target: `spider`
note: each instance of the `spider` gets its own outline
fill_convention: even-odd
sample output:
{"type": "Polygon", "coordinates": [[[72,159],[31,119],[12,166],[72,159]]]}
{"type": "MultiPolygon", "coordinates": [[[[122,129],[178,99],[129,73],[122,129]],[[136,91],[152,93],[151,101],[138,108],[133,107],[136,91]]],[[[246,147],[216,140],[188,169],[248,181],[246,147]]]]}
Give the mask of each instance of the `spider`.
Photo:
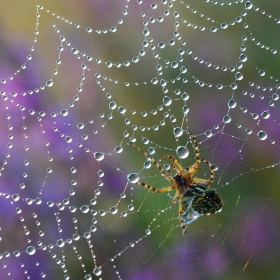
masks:
{"type": "Polygon", "coordinates": [[[187,234],[186,226],[202,215],[207,215],[214,214],[222,210],[223,204],[221,197],[216,191],[212,189],[210,185],[214,180],[214,169],[213,164],[200,157],[197,141],[192,133],[188,131],[193,143],[194,149],[196,156],[196,161],[191,167],[183,168],[175,157],[171,155],[164,155],[159,158],[166,158],[172,160],[173,164],[170,166],[176,171],[176,175],[173,178],[169,171],[165,171],[149,154],[144,151],[135,144],[131,143],[137,150],[145,155],[159,170],[171,185],[160,189],[154,187],[143,182],[137,182],[138,185],[148,189],[156,193],[164,193],[172,190],[176,190],[175,194],[172,200],[172,206],[178,201],[179,205],[179,216],[181,227],[183,231],[183,234],[187,234]],[[210,168],[210,179],[201,179],[194,176],[198,170],[201,162],[206,163],[210,168]]]}

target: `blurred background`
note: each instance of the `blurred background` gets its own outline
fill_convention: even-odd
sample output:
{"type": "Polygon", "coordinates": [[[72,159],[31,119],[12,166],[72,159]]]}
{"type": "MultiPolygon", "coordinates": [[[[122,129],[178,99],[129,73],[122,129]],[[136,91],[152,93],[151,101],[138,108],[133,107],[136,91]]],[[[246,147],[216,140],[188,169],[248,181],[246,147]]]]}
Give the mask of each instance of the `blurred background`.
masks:
{"type": "MultiPolygon", "coordinates": [[[[280,2],[276,1],[166,1],[85,0],[81,1],[23,1],[13,0],[0,3],[0,60],[2,106],[0,112],[2,118],[0,155],[2,164],[0,182],[0,227],[1,279],[203,279],[279,279],[279,189],[279,125],[280,121],[278,99],[280,2]],[[157,161],[160,155],[176,155],[177,147],[187,145],[190,155],[179,160],[183,167],[194,164],[195,157],[187,129],[193,132],[199,144],[201,157],[217,165],[213,187],[222,197],[224,204],[222,212],[214,215],[202,217],[188,226],[189,236],[182,236],[178,215],[178,205],[171,206],[172,194],[155,194],[127,181],[127,174],[138,173],[141,181],[158,188],[167,187],[168,183],[154,166],[143,168],[146,158],[129,144],[131,137],[145,151],[149,151],[157,161]],[[182,136],[176,137],[173,130],[177,127],[184,129],[182,136]]],[[[209,178],[209,166],[201,164],[198,178],[209,178]]],[[[161,160],[160,165],[170,164],[169,160],[161,160]]]]}

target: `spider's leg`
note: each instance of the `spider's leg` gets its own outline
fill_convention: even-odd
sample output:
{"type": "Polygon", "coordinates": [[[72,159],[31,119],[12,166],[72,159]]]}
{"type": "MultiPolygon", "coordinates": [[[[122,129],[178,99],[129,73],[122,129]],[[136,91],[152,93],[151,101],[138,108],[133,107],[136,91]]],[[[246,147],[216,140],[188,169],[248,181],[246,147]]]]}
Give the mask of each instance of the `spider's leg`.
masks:
{"type": "MultiPolygon", "coordinates": [[[[175,157],[171,155],[162,155],[164,156],[160,156],[160,158],[167,158],[173,161],[173,162],[175,166],[175,169],[176,167],[179,168],[179,171],[184,169],[179,163],[175,157]]],[[[176,168],[175,170],[177,171],[176,168]]]]}
{"type": "Polygon", "coordinates": [[[174,189],[174,187],[172,186],[170,186],[159,189],[156,188],[143,182],[137,182],[138,185],[148,189],[156,193],[161,193],[169,191],[174,189]]]}
{"type": "Polygon", "coordinates": [[[173,177],[168,169],[166,172],[165,170],[166,175],[170,178],[171,182],[173,182],[173,177]]]}
{"type": "Polygon", "coordinates": [[[213,164],[208,161],[205,161],[207,160],[201,158],[201,161],[207,164],[210,168],[210,179],[208,180],[203,180],[207,182],[207,185],[211,184],[214,180],[214,171],[213,164]]]}
{"type": "Polygon", "coordinates": [[[182,199],[183,195],[182,193],[179,205],[179,215],[180,223],[183,233],[183,234],[187,234],[188,236],[187,229],[186,231],[187,225],[185,223],[183,217],[182,219],[183,210],[183,206],[182,199]]]}
{"type": "Polygon", "coordinates": [[[172,203],[170,204],[174,205],[179,199],[179,191],[177,190],[172,200],[172,203]]]}
{"type": "Polygon", "coordinates": [[[197,162],[190,167],[188,167],[185,169],[188,173],[190,177],[193,177],[198,170],[199,168],[199,164],[201,159],[199,157],[199,162],[197,158],[197,162]]]}
{"type": "Polygon", "coordinates": [[[171,175],[166,174],[166,172],[164,170],[158,163],[154,158],[150,157],[150,155],[144,151],[139,147],[135,144],[131,142],[132,146],[136,148],[139,152],[143,153],[146,157],[147,158],[149,158],[153,164],[154,164],[167,180],[168,182],[172,184],[174,180],[173,179],[173,178],[169,176],[171,175]]]}
{"type": "Polygon", "coordinates": [[[176,173],[180,173],[180,171],[177,166],[176,167],[173,163],[171,166],[173,169],[174,171],[175,169],[176,173]]]}
{"type": "Polygon", "coordinates": [[[189,131],[187,131],[191,137],[193,142],[194,149],[196,156],[196,163],[198,163],[199,165],[200,161],[200,155],[198,145],[196,139],[193,134],[189,131]]]}

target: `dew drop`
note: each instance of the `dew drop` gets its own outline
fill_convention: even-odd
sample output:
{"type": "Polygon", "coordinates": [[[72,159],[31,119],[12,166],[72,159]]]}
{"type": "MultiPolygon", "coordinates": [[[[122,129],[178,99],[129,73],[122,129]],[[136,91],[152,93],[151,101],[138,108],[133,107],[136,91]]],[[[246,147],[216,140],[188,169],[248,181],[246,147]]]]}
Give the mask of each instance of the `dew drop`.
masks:
{"type": "Polygon", "coordinates": [[[206,137],[209,138],[213,136],[211,135],[213,135],[211,130],[207,130],[205,133],[206,137]]]}
{"type": "Polygon", "coordinates": [[[129,206],[128,204],[128,209],[129,211],[133,211],[134,209],[134,207],[131,203],[129,206]]]}
{"type": "Polygon", "coordinates": [[[86,213],[90,212],[89,211],[89,206],[88,205],[84,205],[80,207],[80,211],[85,214],[86,213]]]}
{"type": "Polygon", "coordinates": [[[51,87],[53,86],[53,81],[52,80],[49,80],[46,82],[46,86],[51,87]]]}
{"type": "Polygon", "coordinates": [[[223,118],[223,122],[226,123],[230,123],[231,121],[231,117],[229,115],[225,115],[223,118]]]}
{"type": "Polygon", "coordinates": [[[166,96],[163,98],[163,104],[166,106],[170,106],[172,102],[172,99],[170,97],[166,96]]]}
{"type": "Polygon", "coordinates": [[[183,92],[183,94],[181,96],[182,100],[186,101],[187,100],[189,99],[189,94],[185,92],[183,92]]]}
{"type": "Polygon", "coordinates": [[[95,151],[94,156],[97,161],[102,161],[104,158],[104,153],[102,152],[96,152],[95,151]]]}
{"type": "Polygon", "coordinates": [[[115,149],[116,154],[117,153],[121,153],[123,151],[123,147],[121,146],[117,146],[115,149]]]}
{"type": "Polygon", "coordinates": [[[228,24],[224,22],[220,24],[221,28],[223,29],[227,29],[228,28],[228,24]]]}
{"type": "Polygon", "coordinates": [[[27,246],[26,253],[30,255],[34,255],[36,251],[36,248],[33,246],[29,246],[28,248],[27,246]]]}
{"type": "Polygon", "coordinates": [[[237,72],[235,75],[235,79],[238,80],[242,80],[243,78],[243,76],[241,72],[237,72]]]}
{"type": "Polygon", "coordinates": [[[262,131],[259,131],[257,135],[260,140],[266,140],[267,138],[267,133],[266,132],[261,130],[262,131]]]}
{"type": "Polygon", "coordinates": [[[97,267],[93,270],[93,272],[96,276],[100,276],[102,273],[102,272],[101,268],[97,267]]]}
{"type": "Polygon", "coordinates": [[[233,98],[231,98],[228,103],[228,107],[231,108],[235,108],[237,103],[236,102],[233,98]]]}
{"type": "Polygon", "coordinates": [[[107,67],[110,68],[114,65],[113,64],[111,61],[107,61],[106,64],[107,67]]]}
{"type": "Polygon", "coordinates": [[[127,216],[127,212],[125,211],[124,210],[121,214],[122,217],[126,217],[127,216]]]}
{"type": "Polygon", "coordinates": [[[239,60],[242,62],[246,62],[247,60],[247,56],[245,54],[241,54],[239,57],[239,60]]]}
{"type": "Polygon", "coordinates": [[[71,169],[70,169],[72,174],[76,173],[77,170],[75,169],[77,168],[71,167],[71,169]]]}
{"type": "Polygon", "coordinates": [[[145,169],[149,169],[151,166],[151,161],[150,160],[146,160],[148,161],[144,162],[143,168],[145,169]]]}
{"type": "Polygon", "coordinates": [[[186,114],[184,115],[188,114],[189,110],[189,107],[186,105],[184,105],[182,109],[184,114],[186,114]]]}
{"type": "Polygon", "coordinates": [[[110,209],[110,213],[112,214],[116,214],[118,211],[118,210],[117,206],[112,206],[110,209]]]}
{"type": "Polygon", "coordinates": [[[214,26],[209,29],[213,32],[217,32],[218,28],[214,26]]]}
{"type": "Polygon", "coordinates": [[[57,239],[56,245],[59,247],[64,247],[65,243],[63,239],[59,239],[58,241],[57,239]]]}
{"type": "Polygon", "coordinates": [[[275,92],[272,96],[272,98],[275,102],[276,101],[279,99],[279,95],[276,93],[275,92]]]}
{"type": "Polygon", "coordinates": [[[245,3],[245,7],[247,10],[252,9],[253,5],[250,1],[248,1],[245,3]]]}
{"type": "Polygon", "coordinates": [[[261,116],[263,117],[261,118],[268,119],[270,117],[270,113],[268,111],[264,111],[265,112],[262,112],[261,116]]]}
{"type": "Polygon", "coordinates": [[[175,137],[180,137],[183,133],[183,129],[180,127],[176,127],[175,129],[174,127],[173,133],[175,137]]]}
{"type": "Polygon", "coordinates": [[[149,229],[146,230],[146,235],[150,235],[151,234],[151,230],[149,229]]]}
{"type": "Polygon", "coordinates": [[[249,128],[248,128],[245,130],[247,134],[251,134],[252,132],[253,131],[249,128]]]}
{"type": "Polygon", "coordinates": [[[109,109],[113,109],[112,110],[116,109],[117,105],[114,101],[111,101],[109,104],[109,109]]]}
{"type": "Polygon", "coordinates": [[[259,70],[259,74],[260,76],[264,76],[265,75],[265,71],[263,70],[259,70]]]}
{"type": "Polygon", "coordinates": [[[213,164],[212,167],[213,170],[216,171],[218,170],[218,166],[215,164],[213,164]]]}
{"type": "Polygon", "coordinates": [[[177,146],[176,153],[180,159],[184,159],[188,157],[189,153],[189,151],[186,147],[182,146],[179,146],[178,148],[177,146]]]}
{"type": "Polygon", "coordinates": [[[139,180],[139,174],[137,173],[131,173],[127,175],[127,179],[130,183],[134,183],[134,184],[138,182],[139,180]]]}
{"type": "Polygon", "coordinates": [[[157,84],[158,83],[158,79],[157,78],[153,78],[151,81],[152,84],[157,84]]]}
{"type": "Polygon", "coordinates": [[[76,126],[80,129],[83,129],[84,128],[84,124],[82,123],[80,123],[76,126]]]}
{"type": "Polygon", "coordinates": [[[177,68],[179,64],[178,63],[177,61],[173,61],[171,64],[172,69],[173,68],[177,68]]]}
{"type": "Polygon", "coordinates": [[[72,142],[72,138],[70,136],[66,136],[65,139],[65,140],[67,143],[71,143],[72,142]]]}
{"type": "Polygon", "coordinates": [[[64,109],[59,113],[63,116],[67,116],[68,114],[68,109],[64,109]]]}

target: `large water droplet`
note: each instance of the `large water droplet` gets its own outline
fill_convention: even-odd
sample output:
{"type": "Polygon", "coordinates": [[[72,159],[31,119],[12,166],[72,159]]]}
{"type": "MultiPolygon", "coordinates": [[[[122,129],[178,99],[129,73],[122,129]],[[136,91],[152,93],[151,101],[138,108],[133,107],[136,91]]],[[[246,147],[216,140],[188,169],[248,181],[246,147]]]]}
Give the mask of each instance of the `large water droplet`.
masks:
{"type": "Polygon", "coordinates": [[[214,26],[209,29],[213,32],[217,32],[218,28],[214,26]]]}
{"type": "Polygon", "coordinates": [[[230,123],[231,121],[231,117],[229,115],[225,115],[223,119],[223,122],[226,123],[230,123]]]}
{"type": "Polygon", "coordinates": [[[109,104],[109,108],[113,110],[116,108],[117,104],[113,101],[112,100],[109,104]]]}
{"type": "Polygon", "coordinates": [[[80,207],[80,211],[83,213],[88,213],[89,211],[89,206],[88,205],[84,205],[80,207]]]}
{"type": "Polygon", "coordinates": [[[68,109],[64,109],[59,113],[63,116],[67,116],[68,114],[68,109]]]}
{"type": "Polygon", "coordinates": [[[263,70],[259,70],[259,74],[260,76],[264,76],[265,75],[265,71],[263,70]]]}
{"type": "Polygon", "coordinates": [[[64,247],[65,243],[63,239],[59,239],[58,241],[57,239],[56,245],[59,247],[64,247]]]}
{"type": "Polygon", "coordinates": [[[207,130],[205,133],[206,137],[208,138],[212,137],[212,131],[211,130],[207,130]]]}
{"type": "Polygon", "coordinates": [[[279,99],[279,95],[276,93],[275,92],[272,96],[272,99],[275,101],[279,99]]]}
{"type": "Polygon", "coordinates": [[[110,213],[112,214],[116,214],[118,211],[118,210],[117,206],[112,206],[110,209],[110,213]]]}
{"type": "Polygon", "coordinates": [[[158,79],[156,78],[152,78],[151,83],[153,84],[157,84],[158,83],[158,79]]]}
{"type": "Polygon", "coordinates": [[[261,116],[265,119],[268,119],[270,117],[270,113],[267,111],[263,111],[265,112],[262,112],[261,116]]]}
{"type": "Polygon", "coordinates": [[[267,139],[267,133],[266,132],[261,130],[262,131],[259,131],[257,135],[260,140],[264,140],[267,139]]]}
{"type": "Polygon", "coordinates": [[[178,63],[177,61],[173,61],[171,64],[172,69],[173,68],[177,68],[179,64],[178,63]]]}
{"type": "Polygon", "coordinates": [[[116,154],[117,153],[121,153],[123,151],[123,147],[121,146],[117,146],[115,149],[116,154]]]}
{"type": "Polygon", "coordinates": [[[148,160],[144,163],[143,168],[145,169],[149,169],[151,166],[151,162],[152,161],[148,160]]]}
{"type": "Polygon", "coordinates": [[[248,128],[245,130],[247,134],[251,134],[252,132],[253,131],[249,128],[248,128]]]}
{"type": "Polygon", "coordinates": [[[67,143],[71,143],[72,142],[72,138],[70,136],[66,136],[65,139],[65,140],[67,143]]]}
{"type": "Polygon", "coordinates": [[[236,102],[233,98],[231,98],[228,103],[228,107],[231,108],[235,108],[237,103],[236,102]]]}
{"type": "Polygon", "coordinates": [[[28,248],[27,246],[26,253],[30,255],[34,255],[36,251],[36,248],[32,246],[29,246],[28,248]]]}
{"type": "Polygon", "coordinates": [[[174,127],[173,133],[175,137],[180,137],[183,133],[183,129],[180,127],[176,127],[175,129],[174,127]]]}
{"type": "Polygon", "coordinates": [[[134,183],[134,184],[138,182],[139,181],[139,177],[138,173],[131,173],[127,175],[127,179],[130,183],[134,183]]]}
{"type": "Polygon", "coordinates": [[[172,102],[172,99],[170,97],[166,96],[163,98],[163,104],[166,106],[170,106],[172,102]]]}
{"type": "Polygon", "coordinates": [[[104,153],[102,152],[96,152],[95,151],[94,156],[97,161],[102,161],[104,158],[104,153]]]}
{"type": "Polygon", "coordinates": [[[178,156],[180,159],[184,159],[188,157],[189,153],[189,151],[186,147],[182,146],[178,146],[180,147],[177,147],[176,152],[178,156]]]}
{"type": "Polygon", "coordinates": [[[84,124],[82,123],[80,123],[76,126],[80,129],[83,129],[84,128],[84,124]]]}
{"type": "Polygon", "coordinates": [[[146,230],[146,235],[150,235],[151,234],[151,230],[149,229],[146,230]]]}
{"type": "Polygon", "coordinates": [[[245,54],[241,54],[239,57],[239,60],[242,62],[246,62],[247,60],[247,56],[245,54]]]}
{"type": "Polygon", "coordinates": [[[253,5],[250,1],[248,1],[245,3],[245,7],[247,10],[252,9],[253,5]]]}
{"type": "Polygon", "coordinates": [[[107,61],[106,64],[107,67],[110,68],[114,65],[113,64],[111,61],[107,61]]]}
{"type": "Polygon", "coordinates": [[[235,75],[236,80],[242,80],[243,78],[243,76],[241,72],[237,72],[235,75]]]}
{"type": "Polygon", "coordinates": [[[93,272],[96,276],[100,276],[102,273],[102,272],[101,268],[97,267],[93,270],[93,272]]]}
{"type": "Polygon", "coordinates": [[[12,198],[14,201],[18,201],[20,197],[18,194],[14,194],[12,197],[12,198]]]}

